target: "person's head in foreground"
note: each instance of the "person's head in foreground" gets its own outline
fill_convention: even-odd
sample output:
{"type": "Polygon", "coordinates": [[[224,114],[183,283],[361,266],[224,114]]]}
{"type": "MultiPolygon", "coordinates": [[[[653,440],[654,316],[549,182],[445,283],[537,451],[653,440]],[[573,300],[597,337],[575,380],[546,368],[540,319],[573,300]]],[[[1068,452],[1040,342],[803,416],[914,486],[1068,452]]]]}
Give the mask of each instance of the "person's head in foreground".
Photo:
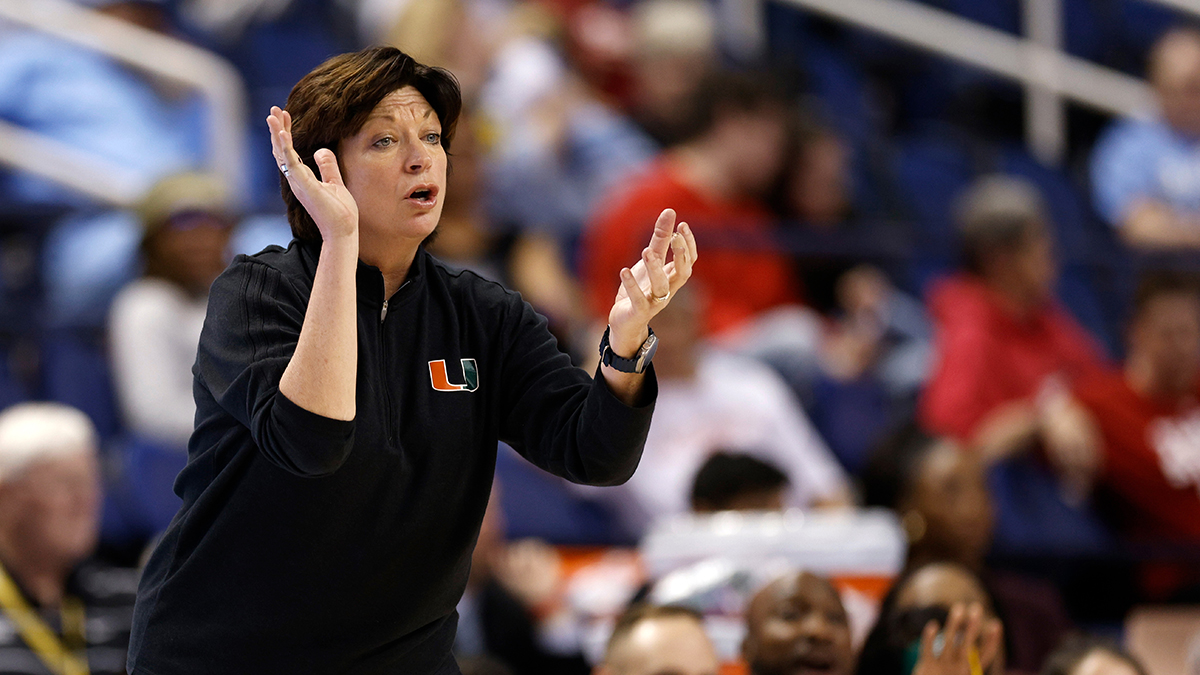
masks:
{"type": "Polygon", "coordinates": [[[982,462],[975,455],[964,451],[951,439],[931,437],[914,424],[908,424],[887,437],[870,458],[864,473],[864,500],[867,505],[893,509],[901,520],[909,545],[908,554],[909,566],[918,566],[934,560],[952,560],[975,570],[981,570],[992,539],[994,520],[993,507],[982,462]]]}
{"type": "Polygon", "coordinates": [[[1176,273],[1160,272],[1147,275],[1139,283],[1127,337],[1128,347],[1126,366],[1127,378],[1138,393],[1154,397],[1174,398],[1194,394],[1200,374],[1200,286],[1193,277],[1176,273]]]}
{"type": "Polygon", "coordinates": [[[1176,131],[1189,136],[1200,135],[1200,32],[1192,28],[1176,28],[1165,33],[1156,43],[1151,51],[1147,71],[1147,75],[1157,94],[1163,117],[1176,131]]]}
{"type": "Polygon", "coordinates": [[[146,275],[166,279],[193,296],[204,296],[213,282],[226,266],[226,252],[233,224],[233,208],[226,186],[213,175],[200,173],[179,173],[161,180],[148,191],[137,207],[143,230],[142,245],[146,275]]]}
{"type": "Polygon", "coordinates": [[[1069,639],[1048,657],[1041,671],[1041,675],[1146,675],[1145,669],[1130,655],[1115,645],[1092,638],[1079,637],[1069,639]]]}
{"type": "Polygon", "coordinates": [[[717,54],[716,40],[717,24],[712,6],[702,0],[647,0],[634,5],[630,13],[632,52],[630,89],[634,116],[657,142],[669,145],[678,140],[686,131],[688,105],[704,77],[713,69],[717,54]]]}
{"type": "Polygon", "coordinates": [[[606,648],[603,660],[594,670],[594,675],[717,675],[719,668],[719,661],[714,647],[704,628],[702,616],[694,610],[678,606],[635,605],[618,618],[606,648]]]}
{"type": "MultiPolygon", "coordinates": [[[[301,79],[288,97],[286,112],[274,109],[269,124],[290,132],[295,161],[301,161],[317,176],[333,177],[335,168],[357,208],[360,257],[370,264],[387,265],[392,255],[409,254],[436,229],[444,200],[450,144],[462,104],[458,84],[448,71],[422,65],[396,48],[379,47],[333,57],[301,79]]],[[[298,239],[315,242],[338,232],[322,233],[284,175],[280,186],[293,233],[298,239]]]]}
{"type": "Polygon", "coordinates": [[[979,178],[958,198],[954,212],[966,271],[975,276],[1001,295],[1014,310],[1022,312],[1036,307],[1050,298],[1058,273],[1053,247],[1049,214],[1043,197],[1037,187],[1028,180],[1013,176],[996,174],[979,178]]]}
{"type": "Polygon", "coordinates": [[[852,204],[851,150],[847,142],[830,127],[818,122],[807,115],[798,115],[792,126],[788,157],[781,181],[778,208],[784,216],[798,221],[802,225],[816,230],[827,231],[834,230],[850,215],[852,204]]]}
{"type": "Polygon", "coordinates": [[[848,675],[853,672],[855,660],[848,616],[837,590],[823,577],[807,572],[795,572],[776,579],[757,592],[751,600],[746,610],[747,628],[741,651],[752,675],[848,675]]]}
{"type": "MultiPolygon", "coordinates": [[[[896,581],[881,605],[879,618],[864,643],[857,669],[858,675],[905,675],[922,672],[926,675],[957,672],[951,666],[969,655],[944,652],[945,638],[937,639],[939,633],[973,635],[976,655],[985,672],[994,675],[1003,674],[1005,661],[1002,639],[1002,626],[995,612],[995,602],[982,582],[968,568],[952,563],[933,563],[912,569],[896,581]],[[928,661],[951,661],[946,670],[926,670],[914,669],[932,646],[928,661]]],[[[961,675],[968,675],[970,671],[963,670],[961,675]]]]}
{"type": "Polygon", "coordinates": [[[26,403],[12,406],[0,414],[0,563],[41,606],[54,606],[61,602],[67,578],[75,567],[92,553],[96,545],[99,529],[100,483],[95,430],[87,415],[71,407],[54,403],[26,403]]]}
{"type": "Polygon", "coordinates": [[[706,513],[734,510],[739,511],[781,511],[784,507],[789,481],[787,475],[774,465],[748,454],[725,451],[717,451],[708,458],[698,471],[694,479],[691,494],[691,504],[693,512],[706,513]]]}
{"type": "Polygon", "coordinates": [[[765,199],[778,180],[786,154],[789,114],[788,102],[781,88],[773,80],[760,76],[717,71],[705,78],[695,95],[689,123],[690,132],[678,157],[682,163],[699,173],[720,173],[722,198],[735,202],[751,199],[765,199]]]}

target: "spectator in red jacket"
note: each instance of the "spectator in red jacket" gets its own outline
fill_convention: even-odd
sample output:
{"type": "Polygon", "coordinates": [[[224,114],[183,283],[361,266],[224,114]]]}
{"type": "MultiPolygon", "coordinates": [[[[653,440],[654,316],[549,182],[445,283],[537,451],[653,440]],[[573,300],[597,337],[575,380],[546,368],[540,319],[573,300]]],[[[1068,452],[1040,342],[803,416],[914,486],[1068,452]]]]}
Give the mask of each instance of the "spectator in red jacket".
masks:
{"type": "Polygon", "coordinates": [[[1139,538],[1200,541],[1200,412],[1200,291],[1191,279],[1178,275],[1161,273],[1144,278],[1138,290],[1128,337],[1128,354],[1124,369],[1098,373],[1079,382],[1074,394],[1092,414],[1103,438],[1100,479],[1117,498],[1117,509],[1123,530],[1139,538]]]}
{"type": "Polygon", "coordinates": [[[929,295],[929,306],[936,325],[935,372],[919,404],[921,421],[926,428],[979,449],[987,461],[998,460],[1039,445],[1053,449],[1055,457],[1082,458],[1095,449],[1095,432],[1081,408],[1070,398],[1068,385],[1099,370],[1105,361],[1096,343],[1052,296],[1057,270],[1047,212],[1038,188],[1026,181],[1005,175],[980,178],[962,197],[956,211],[966,269],[938,284],[929,295]]]}
{"type": "Polygon", "coordinates": [[[781,171],[786,140],[788,113],[785,99],[769,85],[753,77],[725,73],[709,77],[696,98],[691,138],[665,152],[643,173],[634,177],[621,195],[599,201],[607,206],[595,214],[586,231],[581,260],[583,278],[594,315],[605,316],[613,301],[611,283],[630,255],[640,255],[647,233],[646,222],[653,222],[664,204],[671,204],[695,232],[706,265],[696,270],[693,283],[703,287],[707,303],[703,324],[706,335],[737,327],[764,310],[798,301],[797,287],[788,257],[772,250],[771,218],[763,200],[781,171]]]}

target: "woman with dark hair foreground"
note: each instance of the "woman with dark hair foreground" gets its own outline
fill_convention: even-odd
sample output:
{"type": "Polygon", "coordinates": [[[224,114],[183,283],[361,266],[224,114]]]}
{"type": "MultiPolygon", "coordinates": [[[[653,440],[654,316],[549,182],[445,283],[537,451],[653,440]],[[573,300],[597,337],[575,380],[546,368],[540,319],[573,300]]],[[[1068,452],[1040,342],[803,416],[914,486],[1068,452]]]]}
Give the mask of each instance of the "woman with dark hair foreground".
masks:
{"type": "Polygon", "coordinates": [[[444,198],[449,145],[462,100],[450,73],[420,65],[395,48],[378,48],[332,58],[298,82],[284,111],[273,107],[268,123],[295,239],[286,250],[273,246],[254,256],[238,258],[214,284],[194,371],[197,414],[188,463],[175,484],[184,504],[149,560],[139,591],[128,665],[133,674],[200,673],[390,673],[454,675],[460,672],[452,657],[456,612],[490,489],[498,439],[506,441],[537,466],[575,482],[610,486],[627,480],[637,466],[657,393],[650,362],[656,343],[647,323],[688,279],[697,253],[690,229],[665,210],[637,264],[622,270],[595,378],[571,366],[538,315],[518,295],[470,273],[451,271],[421,246],[436,229],[444,198]]]}
{"type": "Polygon", "coordinates": [[[1041,675],[1147,675],[1145,668],[1132,656],[1115,645],[1093,638],[1080,636],[1068,640],[1047,659],[1041,671],[1041,675]]]}

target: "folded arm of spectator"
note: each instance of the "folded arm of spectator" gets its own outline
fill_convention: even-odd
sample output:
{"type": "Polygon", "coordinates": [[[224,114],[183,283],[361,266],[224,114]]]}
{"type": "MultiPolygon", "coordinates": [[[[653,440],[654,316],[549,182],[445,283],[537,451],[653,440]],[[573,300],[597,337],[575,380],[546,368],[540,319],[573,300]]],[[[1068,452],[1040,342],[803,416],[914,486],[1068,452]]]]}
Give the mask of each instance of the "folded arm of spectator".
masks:
{"type": "Polygon", "coordinates": [[[1023,399],[1011,402],[999,407],[985,418],[975,436],[973,445],[987,463],[993,463],[1021,454],[1040,442],[1050,461],[1062,477],[1067,494],[1077,498],[1086,496],[1102,466],[1101,440],[1097,426],[1088,411],[1067,392],[1054,390],[1049,392],[1045,391],[1034,399],[1023,399]]]}

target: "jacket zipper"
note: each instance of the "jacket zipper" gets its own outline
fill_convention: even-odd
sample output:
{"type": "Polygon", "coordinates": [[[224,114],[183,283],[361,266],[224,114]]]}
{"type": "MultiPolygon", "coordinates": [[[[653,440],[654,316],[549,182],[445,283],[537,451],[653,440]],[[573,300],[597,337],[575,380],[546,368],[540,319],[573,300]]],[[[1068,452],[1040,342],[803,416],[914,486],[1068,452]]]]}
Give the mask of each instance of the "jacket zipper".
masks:
{"type": "MultiPolygon", "coordinates": [[[[388,358],[388,351],[383,327],[388,311],[389,302],[386,298],[382,304],[378,328],[378,334],[381,353],[381,361],[384,381],[382,385],[385,407],[385,429],[389,446],[396,447],[396,412],[393,407],[391,392],[388,358]]],[[[409,284],[410,280],[405,280],[397,291],[397,295],[409,284]]]]}

